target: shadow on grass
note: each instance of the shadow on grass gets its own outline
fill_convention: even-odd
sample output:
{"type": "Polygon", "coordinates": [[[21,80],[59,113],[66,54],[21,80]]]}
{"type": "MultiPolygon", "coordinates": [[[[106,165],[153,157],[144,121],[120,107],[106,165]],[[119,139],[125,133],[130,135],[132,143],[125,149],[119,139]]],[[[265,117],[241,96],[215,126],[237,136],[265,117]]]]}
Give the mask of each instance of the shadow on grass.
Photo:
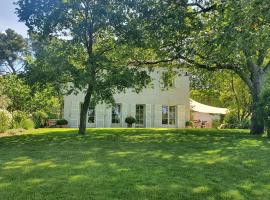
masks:
{"type": "Polygon", "coordinates": [[[51,199],[193,199],[270,199],[269,167],[270,161],[269,155],[270,145],[268,138],[255,138],[244,131],[190,130],[158,129],[89,129],[86,136],[77,136],[77,129],[45,129],[36,131],[31,135],[0,138],[0,196],[4,199],[51,199]]]}

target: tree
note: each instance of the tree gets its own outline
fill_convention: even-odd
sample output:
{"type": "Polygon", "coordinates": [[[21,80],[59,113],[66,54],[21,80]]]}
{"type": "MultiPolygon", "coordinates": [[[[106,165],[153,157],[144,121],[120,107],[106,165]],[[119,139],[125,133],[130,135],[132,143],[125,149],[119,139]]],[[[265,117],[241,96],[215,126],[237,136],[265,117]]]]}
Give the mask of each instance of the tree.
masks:
{"type": "Polygon", "coordinates": [[[4,32],[0,34],[0,74],[4,74],[8,73],[17,74],[23,67],[23,59],[26,53],[27,47],[27,43],[25,39],[20,35],[15,32],[14,30],[8,29],[4,32]]]}
{"type": "Polygon", "coordinates": [[[73,89],[85,92],[85,96],[80,115],[80,123],[79,134],[85,134],[87,112],[91,102],[112,102],[114,93],[118,91],[123,91],[127,88],[134,88],[138,91],[148,84],[150,79],[145,70],[139,70],[135,67],[128,67],[128,58],[131,52],[130,46],[137,40],[129,40],[136,37],[136,33],[131,27],[129,22],[135,12],[129,7],[133,1],[125,0],[106,0],[102,1],[90,0],[48,0],[44,1],[28,0],[19,0],[17,12],[20,20],[25,22],[29,29],[29,32],[38,34],[46,38],[54,38],[60,35],[65,36],[66,40],[62,40],[60,47],[65,50],[56,53],[58,57],[68,64],[67,74],[73,82],[73,89]]]}
{"type": "Polygon", "coordinates": [[[191,89],[190,94],[192,98],[206,104],[219,107],[224,107],[229,108],[231,113],[234,114],[237,119],[237,122],[241,123],[249,118],[251,114],[251,97],[249,89],[246,85],[238,76],[233,73],[229,71],[215,72],[211,72],[204,70],[192,70],[191,89]]]}
{"type": "Polygon", "coordinates": [[[48,84],[40,86],[38,83],[32,86],[28,85],[24,79],[19,77],[15,75],[8,75],[0,77],[0,103],[2,100],[6,104],[5,108],[6,108],[10,111],[21,111],[31,113],[38,111],[42,111],[46,112],[49,116],[53,117],[57,117],[59,114],[60,102],[58,97],[55,93],[54,88],[48,84]]]}
{"type": "Polygon", "coordinates": [[[232,71],[240,77],[248,87],[252,98],[252,121],[251,134],[261,134],[264,129],[264,123],[260,118],[260,114],[257,112],[258,108],[259,97],[263,86],[265,77],[270,68],[270,18],[269,11],[270,5],[268,1],[258,0],[217,0],[167,1],[153,0],[143,2],[134,9],[138,12],[140,17],[138,18],[141,22],[139,27],[145,35],[144,37],[152,47],[156,49],[160,56],[160,60],[152,60],[141,63],[154,64],[167,61],[167,62],[176,61],[183,64],[187,67],[194,67],[204,69],[211,71],[228,70],[232,71]]]}
{"type": "Polygon", "coordinates": [[[31,88],[21,79],[20,79],[15,75],[8,75],[0,77],[0,83],[3,87],[2,94],[10,99],[10,103],[7,110],[12,111],[18,110],[27,112],[29,108],[31,103],[31,88]]]}

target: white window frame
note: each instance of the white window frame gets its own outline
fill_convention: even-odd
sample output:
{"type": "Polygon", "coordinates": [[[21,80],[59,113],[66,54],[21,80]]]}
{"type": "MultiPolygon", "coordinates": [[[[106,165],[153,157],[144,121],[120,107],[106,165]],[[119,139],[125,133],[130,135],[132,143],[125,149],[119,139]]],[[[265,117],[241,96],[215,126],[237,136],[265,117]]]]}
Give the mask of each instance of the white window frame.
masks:
{"type": "Polygon", "coordinates": [[[177,119],[176,114],[177,108],[176,106],[162,105],[162,124],[164,126],[176,126],[176,121],[177,119]],[[163,112],[165,108],[166,110],[167,108],[167,114],[166,112],[167,117],[165,119],[164,115],[165,113],[163,112]],[[171,108],[172,109],[173,107],[174,111],[172,112],[171,108]],[[164,121],[167,121],[167,123],[165,122],[164,124],[164,121]]]}
{"type": "Polygon", "coordinates": [[[116,104],[112,107],[111,118],[112,118],[111,123],[114,124],[121,124],[122,109],[122,108],[121,104],[116,104]],[[116,106],[117,107],[119,107],[119,114],[118,114],[114,114],[116,106]],[[119,121],[120,122],[116,122],[116,120],[115,116],[117,116],[118,115],[119,121]]]}

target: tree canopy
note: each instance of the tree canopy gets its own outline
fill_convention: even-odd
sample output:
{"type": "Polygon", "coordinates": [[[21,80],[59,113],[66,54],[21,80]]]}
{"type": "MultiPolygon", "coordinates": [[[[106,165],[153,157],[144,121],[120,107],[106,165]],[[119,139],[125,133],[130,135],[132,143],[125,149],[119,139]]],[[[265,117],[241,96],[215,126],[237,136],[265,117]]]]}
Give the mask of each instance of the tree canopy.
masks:
{"type": "Polygon", "coordinates": [[[0,33],[0,75],[3,74],[11,73],[12,74],[16,74],[23,69],[23,65],[24,63],[22,62],[27,51],[27,43],[25,39],[20,35],[15,32],[15,31],[11,29],[8,29],[4,32],[0,33]]]}
{"type": "Polygon", "coordinates": [[[153,64],[164,62],[176,62],[188,67],[194,67],[211,71],[230,70],[240,77],[248,87],[252,98],[252,126],[251,133],[256,134],[263,133],[264,125],[259,118],[258,107],[259,95],[261,91],[265,77],[270,68],[270,33],[269,2],[261,0],[241,0],[237,1],[231,0],[217,0],[165,1],[153,0],[142,2],[136,9],[140,16],[137,20],[144,36],[143,36],[148,45],[155,49],[161,59],[144,61],[140,63],[153,64]]]}
{"type": "MultiPolygon", "coordinates": [[[[53,45],[47,51],[52,57],[55,62],[65,63],[68,68],[64,71],[72,83],[72,88],[85,92],[85,97],[80,116],[80,134],[84,134],[86,125],[86,117],[90,102],[113,102],[113,93],[123,91],[127,88],[134,88],[138,91],[147,85],[150,80],[146,70],[139,69],[135,67],[128,67],[129,57],[133,52],[132,48],[134,41],[130,38],[136,38],[136,31],[129,22],[134,13],[130,7],[134,1],[112,0],[98,1],[92,0],[88,1],[84,0],[71,1],[49,0],[43,1],[27,0],[19,0],[17,12],[20,20],[25,22],[29,29],[29,32],[57,42],[57,45],[53,45]],[[53,52],[57,54],[50,54],[53,52]]],[[[50,60],[48,65],[55,66],[50,60]]]]}

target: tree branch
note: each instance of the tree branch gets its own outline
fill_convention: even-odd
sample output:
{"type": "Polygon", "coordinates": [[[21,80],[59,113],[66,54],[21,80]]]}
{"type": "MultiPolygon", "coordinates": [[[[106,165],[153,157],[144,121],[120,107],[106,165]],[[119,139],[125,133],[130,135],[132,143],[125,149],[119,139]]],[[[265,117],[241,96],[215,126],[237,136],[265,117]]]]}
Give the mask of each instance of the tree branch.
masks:
{"type": "Polygon", "coordinates": [[[158,64],[171,62],[177,59],[173,58],[171,59],[166,59],[155,61],[145,61],[147,60],[142,61],[138,60],[131,61],[130,60],[129,65],[137,66],[142,65],[156,65],[158,64]]]}
{"type": "Polygon", "coordinates": [[[217,5],[215,4],[211,6],[207,7],[205,7],[198,3],[188,3],[187,6],[196,7],[198,7],[200,10],[194,13],[198,14],[201,13],[205,13],[211,11],[215,9],[217,5]]]}

